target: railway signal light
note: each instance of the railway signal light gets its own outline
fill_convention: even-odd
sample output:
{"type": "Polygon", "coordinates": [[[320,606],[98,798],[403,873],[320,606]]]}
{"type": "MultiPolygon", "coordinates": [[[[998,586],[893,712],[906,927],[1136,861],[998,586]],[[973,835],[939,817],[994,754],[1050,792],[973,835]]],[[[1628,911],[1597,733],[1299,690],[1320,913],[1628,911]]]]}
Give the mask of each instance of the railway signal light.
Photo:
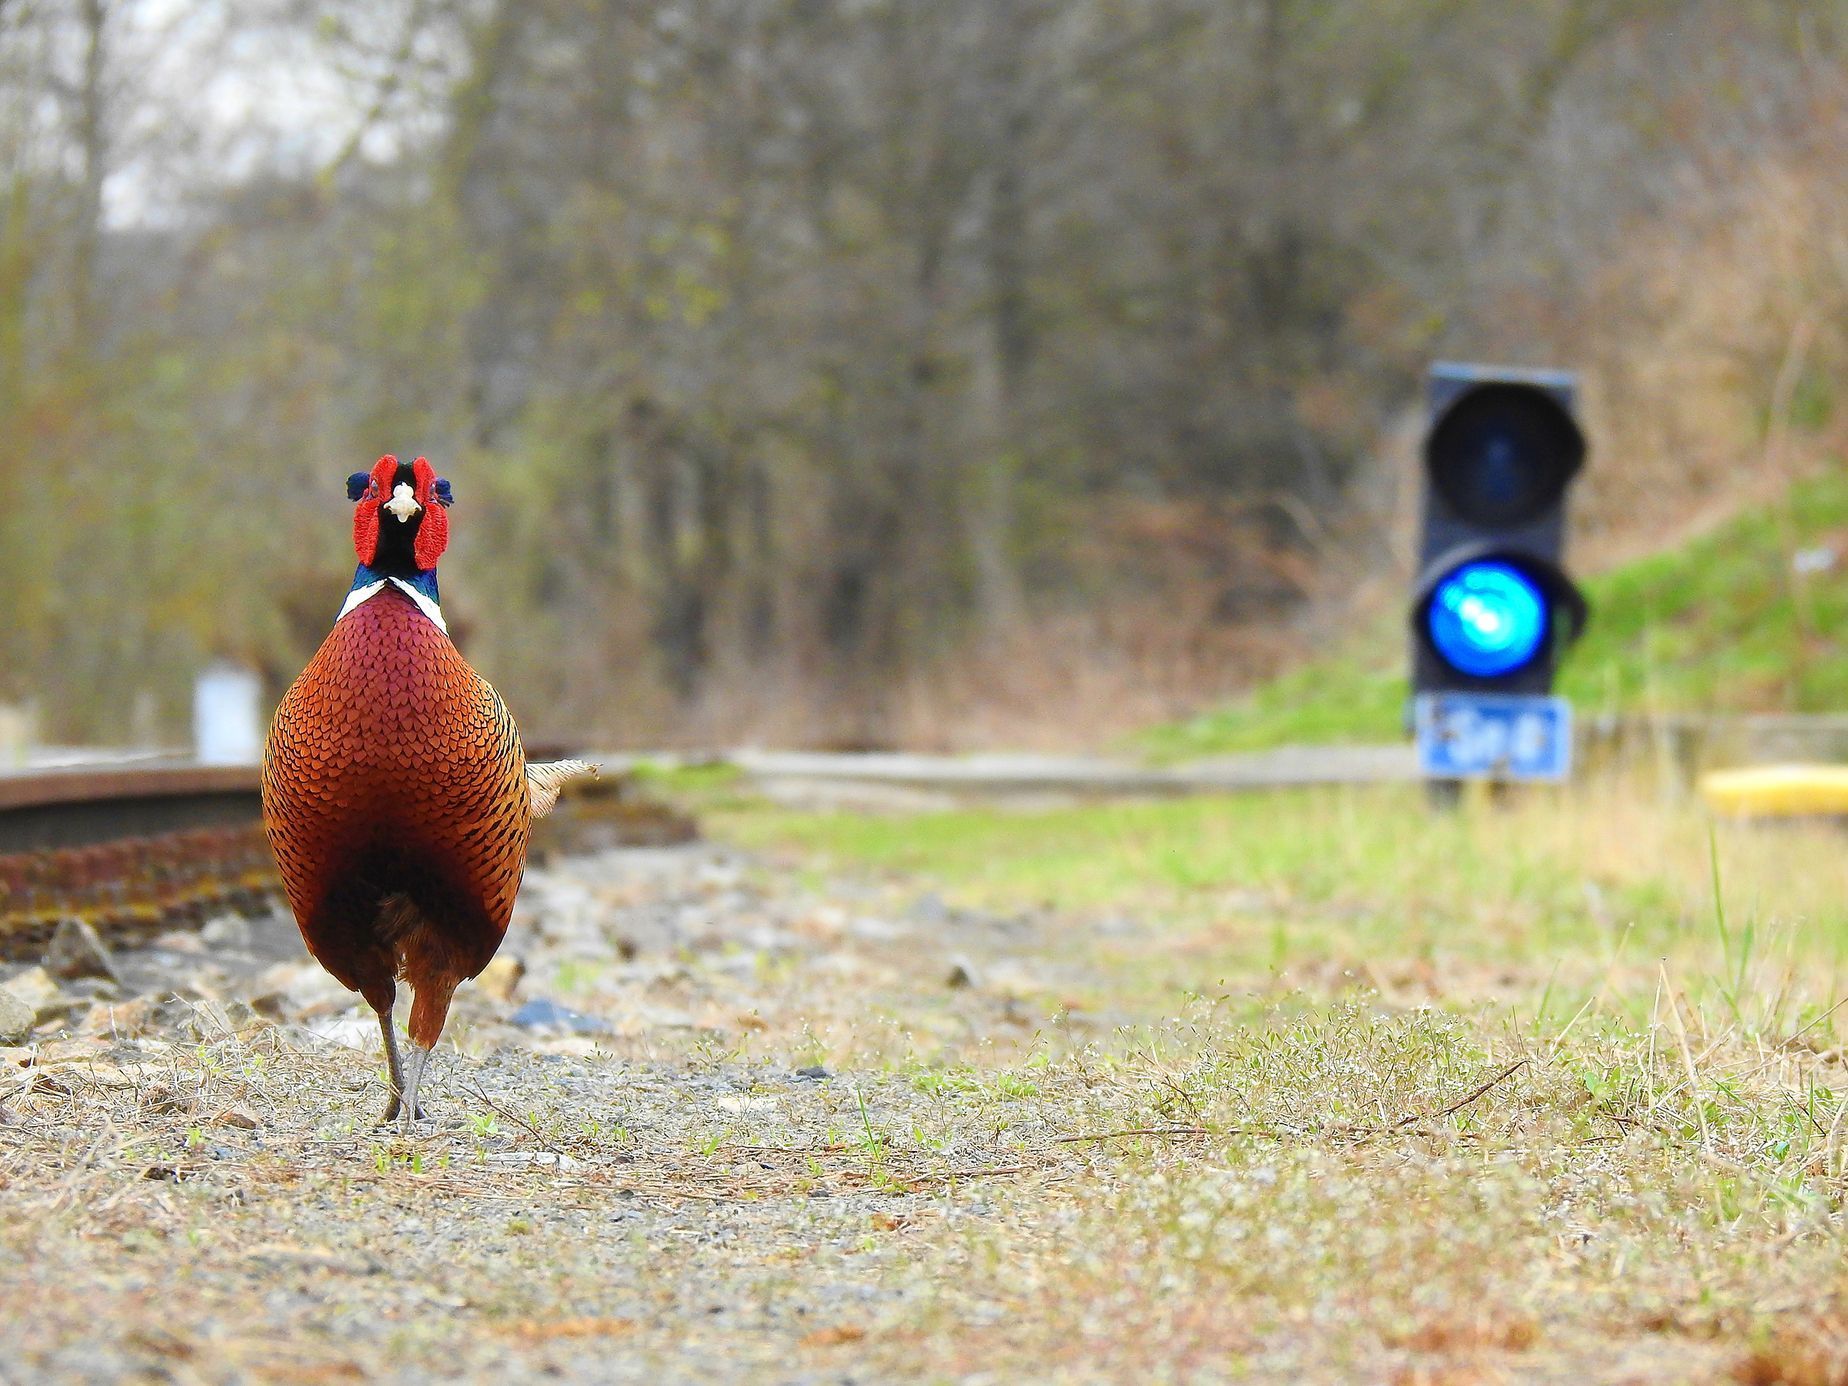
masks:
{"type": "Polygon", "coordinates": [[[1563,775],[1570,710],[1549,699],[1559,657],[1585,626],[1587,602],[1562,567],[1567,491],[1585,461],[1586,442],[1575,416],[1576,379],[1569,373],[1437,363],[1429,375],[1429,422],[1424,445],[1420,567],[1411,604],[1413,681],[1421,754],[1429,774],[1437,778],[1563,775]],[[1547,747],[1544,765],[1523,766],[1514,753],[1521,747],[1547,747]],[[1478,748],[1458,759],[1464,741],[1478,748]],[[1475,735],[1500,726],[1503,735],[1475,735]]]}

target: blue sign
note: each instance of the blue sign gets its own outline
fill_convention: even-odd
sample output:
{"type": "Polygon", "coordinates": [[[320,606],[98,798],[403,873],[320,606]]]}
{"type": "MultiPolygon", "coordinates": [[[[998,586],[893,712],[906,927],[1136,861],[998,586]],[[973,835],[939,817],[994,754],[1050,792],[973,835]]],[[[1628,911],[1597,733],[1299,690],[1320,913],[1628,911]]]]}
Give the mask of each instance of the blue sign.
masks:
{"type": "Polygon", "coordinates": [[[1564,780],[1571,770],[1572,722],[1570,701],[1554,696],[1453,692],[1419,694],[1415,702],[1415,731],[1421,773],[1432,779],[1564,780]]]}

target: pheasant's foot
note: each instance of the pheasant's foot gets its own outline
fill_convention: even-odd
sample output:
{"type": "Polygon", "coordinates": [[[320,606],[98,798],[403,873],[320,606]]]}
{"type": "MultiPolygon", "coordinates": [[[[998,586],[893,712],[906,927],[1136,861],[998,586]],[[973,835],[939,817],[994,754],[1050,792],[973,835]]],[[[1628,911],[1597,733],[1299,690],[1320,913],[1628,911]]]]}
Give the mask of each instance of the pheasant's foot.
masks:
{"type": "Polygon", "coordinates": [[[415,1123],[425,1117],[424,1109],[418,1104],[419,1089],[429,1062],[431,1051],[413,1042],[405,1065],[402,1104],[394,1099],[393,1106],[396,1110],[388,1114],[388,1122],[394,1114],[401,1119],[402,1127],[407,1134],[415,1130],[415,1123]]]}

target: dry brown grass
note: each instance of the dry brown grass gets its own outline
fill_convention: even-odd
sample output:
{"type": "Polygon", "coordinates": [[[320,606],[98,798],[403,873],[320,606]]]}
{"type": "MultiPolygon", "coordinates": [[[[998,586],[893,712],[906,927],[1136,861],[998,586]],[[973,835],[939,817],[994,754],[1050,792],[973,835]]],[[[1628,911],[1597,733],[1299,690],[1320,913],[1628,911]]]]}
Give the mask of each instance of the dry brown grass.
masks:
{"type": "Polygon", "coordinates": [[[1764,1343],[1752,1349],[1733,1367],[1732,1378],[1742,1386],[1844,1386],[1848,1381],[1848,1317],[1837,1311],[1812,1318],[1798,1318],[1782,1322],[1770,1331],[1764,1343]]]}

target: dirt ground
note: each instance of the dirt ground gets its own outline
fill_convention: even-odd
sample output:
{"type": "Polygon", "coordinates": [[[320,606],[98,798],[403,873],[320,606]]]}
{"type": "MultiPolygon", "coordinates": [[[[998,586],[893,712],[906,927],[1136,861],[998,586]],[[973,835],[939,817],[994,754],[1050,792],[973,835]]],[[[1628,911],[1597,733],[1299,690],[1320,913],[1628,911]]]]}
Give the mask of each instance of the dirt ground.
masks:
{"type": "Polygon", "coordinates": [[[0,1189],[8,1207],[0,1263],[0,1378],[235,1380],[560,1373],[587,1379],[870,1379],[859,1361],[866,1336],[933,1300],[945,1265],[917,1243],[977,1227],[1001,1215],[994,1188],[1068,1177],[1074,1161],[1052,1131],[1005,1099],[994,1123],[951,1119],[891,1062],[919,1046],[979,1049],[986,1062],[1026,1051],[1039,1017],[1018,1000],[1018,987],[1056,981],[1057,964],[1037,957],[1033,979],[1009,975],[1002,959],[1030,937],[1028,922],[963,915],[926,896],[893,913],[894,902],[772,878],[719,848],[617,851],[532,873],[505,953],[527,969],[509,995],[465,987],[434,1070],[431,1130],[408,1139],[372,1125],[384,1100],[374,1023],[306,960],[288,920],[226,921],[115,958],[131,1000],[84,1000],[94,983],[67,988],[32,1044],[0,1052],[0,1189]],[[823,1066],[838,1051],[860,1056],[853,1071],[823,1066]]]}
{"type": "Polygon", "coordinates": [[[494,1380],[857,1382],[892,1380],[1839,1381],[1847,1367],[1783,1320],[1828,1321],[1842,1284],[1839,1218],[1792,1193],[1790,1217],[1767,1232],[1755,1200],[1729,1224],[1686,1187],[1765,1182],[1712,1136],[1698,1158],[1622,1114],[1594,1120],[1572,1073],[1483,1028],[1383,997],[1288,1007],[1201,990],[1174,1027],[1145,1028],[1156,1004],[1128,983],[1144,945],[1135,919],[968,911],[905,879],[820,879],[792,864],[698,844],[567,858],[532,872],[505,952],[512,964],[463,990],[433,1071],[428,1128],[411,1137],[374,1127],[385,1100],[374,1024],[304,959],[287,920],[224,920],[115,959],[121,982],[61,983],[31,1041],[0,1053],[0,1381],[494,1380]]]}

